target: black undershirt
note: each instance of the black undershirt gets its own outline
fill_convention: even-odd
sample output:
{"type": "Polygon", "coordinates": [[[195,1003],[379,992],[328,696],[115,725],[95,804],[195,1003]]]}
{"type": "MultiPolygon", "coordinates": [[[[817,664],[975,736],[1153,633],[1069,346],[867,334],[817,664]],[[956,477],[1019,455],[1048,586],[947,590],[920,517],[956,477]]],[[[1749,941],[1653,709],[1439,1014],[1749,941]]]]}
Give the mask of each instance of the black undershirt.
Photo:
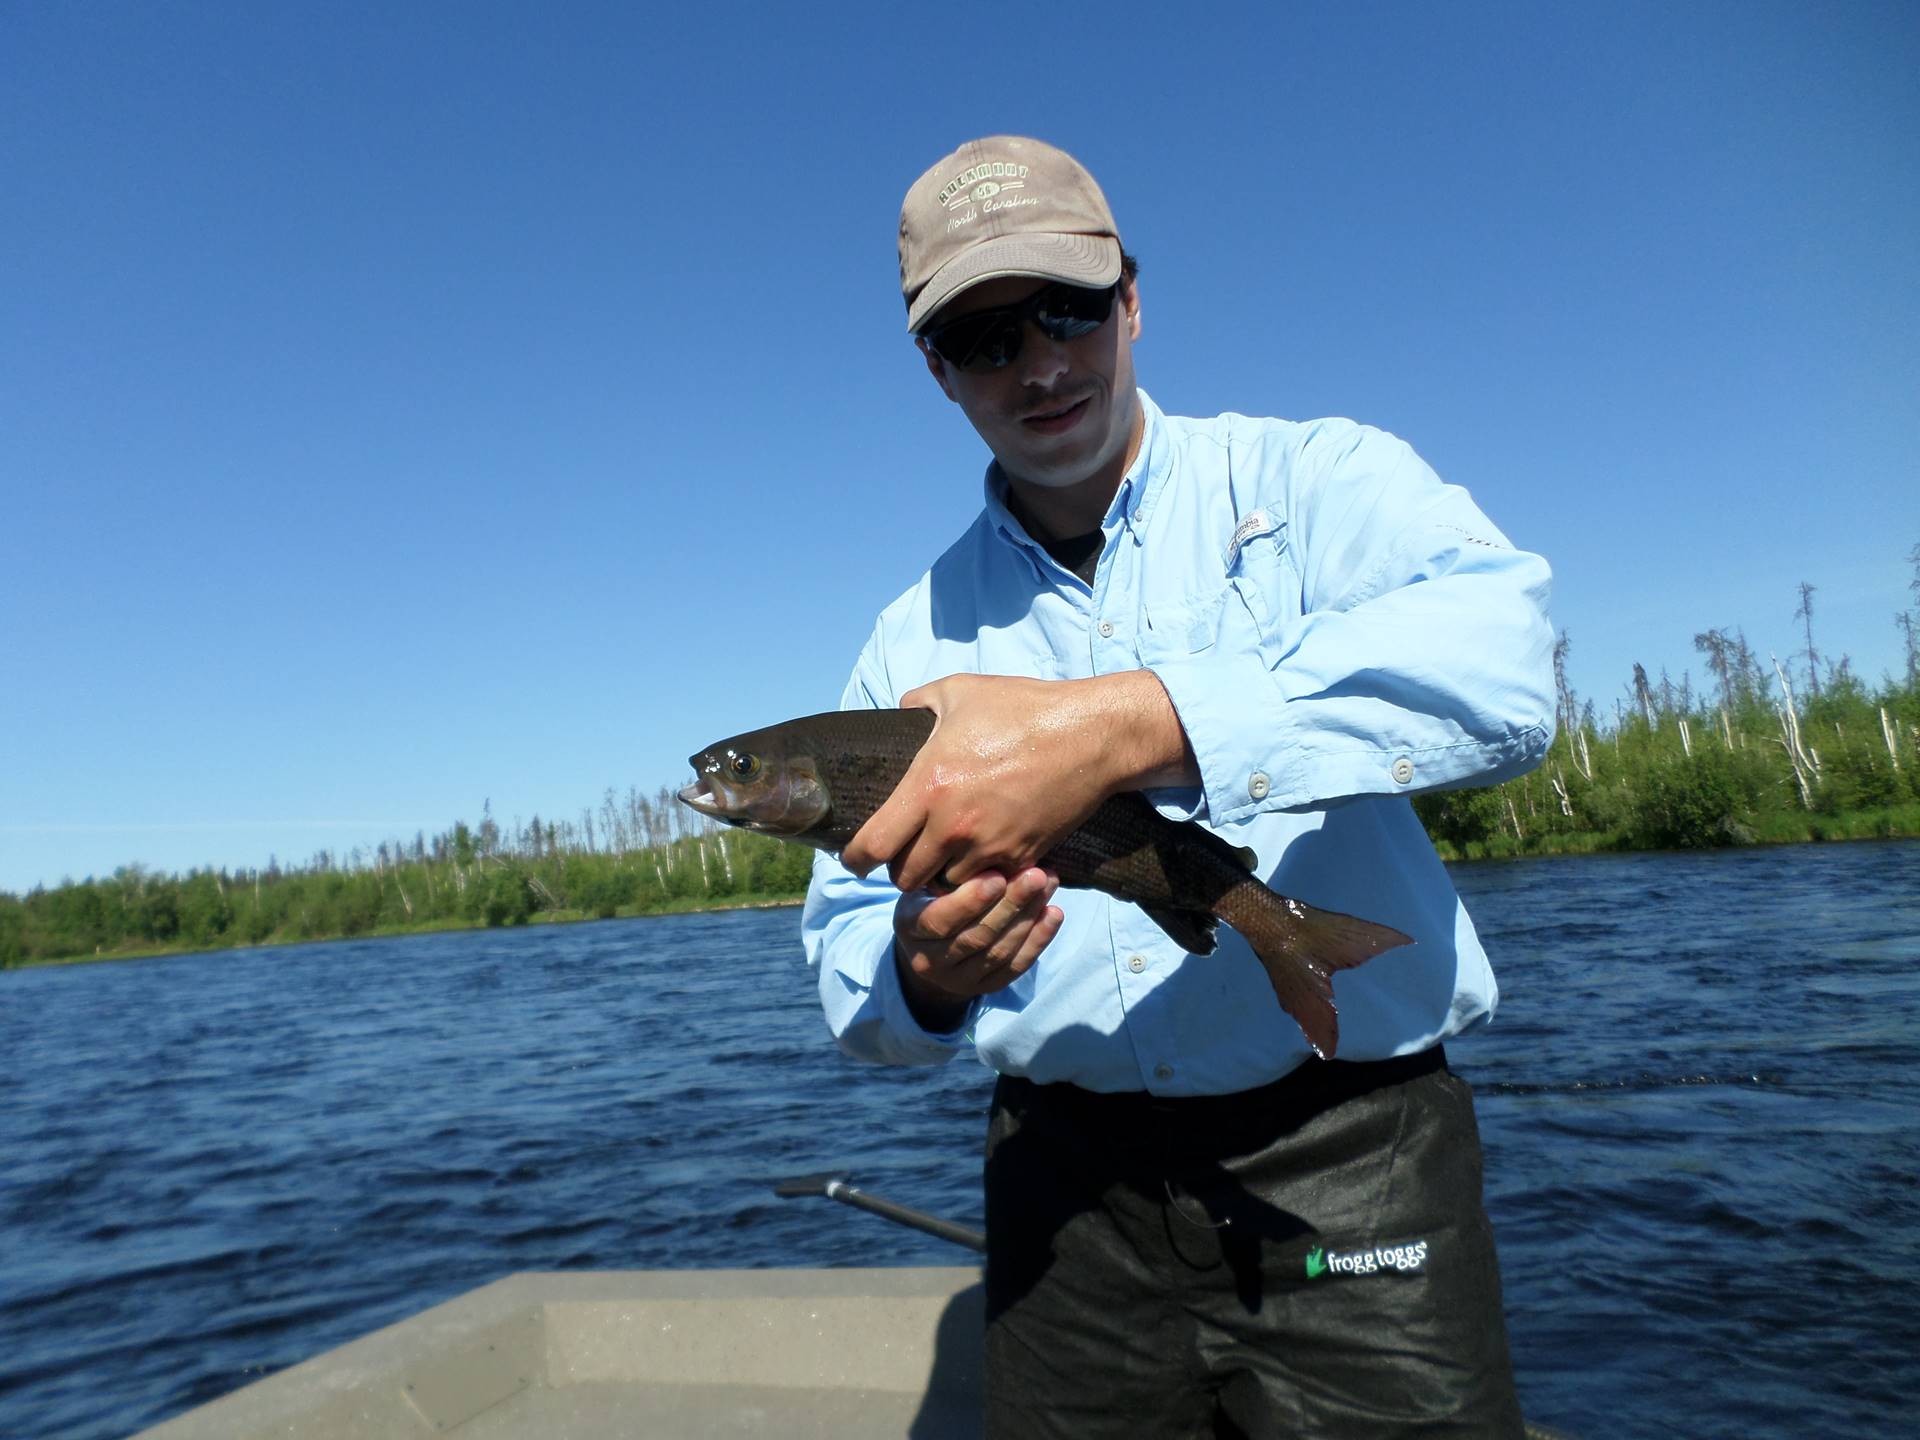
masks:
{"type": "Polygon", "coordinates": [[[1104,535],[1100,529],[1082,535],[1043,542],[1044,549],[1061,565],[1089,584],[1093,584],[1097,563],[1103,547],[1104,535]]]}

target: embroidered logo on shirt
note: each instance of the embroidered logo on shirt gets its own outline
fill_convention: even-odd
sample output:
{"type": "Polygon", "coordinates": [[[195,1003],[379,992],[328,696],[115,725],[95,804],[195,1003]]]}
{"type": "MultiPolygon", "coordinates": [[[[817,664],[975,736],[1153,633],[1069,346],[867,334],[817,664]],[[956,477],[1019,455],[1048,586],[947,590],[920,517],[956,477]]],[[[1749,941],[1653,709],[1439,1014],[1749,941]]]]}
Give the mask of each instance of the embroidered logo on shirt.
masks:
{"type": "Polygon", "coordinates": [[[1234,532],[1225,556],[1226,569],[1231,570],[1244,543],[1253,536],[1269,529],[1269,523],[1264,509],[1256,509],[1244,517],[1234,532]]]}
{"type": "Polygon", "coordinates": [[[1337,1251],[1324,1247],[1315,1247],[1305,1256],[1305,1274],[1307,1279],[1316,1279],[1326,1275],[1367,1275],[1389,1270],[1405,1275],[1423,1269],[1429,1247],[1425,1238],[1393,1246],[1378,1246],[1359,1250],[1337,1251]]]}

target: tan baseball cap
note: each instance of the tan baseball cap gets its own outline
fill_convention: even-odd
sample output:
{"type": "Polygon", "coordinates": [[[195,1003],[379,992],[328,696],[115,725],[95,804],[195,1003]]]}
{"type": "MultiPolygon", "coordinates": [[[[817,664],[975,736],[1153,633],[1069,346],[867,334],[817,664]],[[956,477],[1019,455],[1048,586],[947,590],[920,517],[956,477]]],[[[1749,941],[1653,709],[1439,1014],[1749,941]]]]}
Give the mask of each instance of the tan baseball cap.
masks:
{"type": "Polygon", "coordinates": [[[1113,284],[1120,276],[1122,249],[1109,205],[1094,178],[1067,153],[1038,140],[1012,136],[995,136],[968,142],[927,170],[909,189],[900,213],[899,258],[909,331],[918,331],[941,306],[975,283],[1007,276],[1029,276],[1097,288],[1113,284]]]}

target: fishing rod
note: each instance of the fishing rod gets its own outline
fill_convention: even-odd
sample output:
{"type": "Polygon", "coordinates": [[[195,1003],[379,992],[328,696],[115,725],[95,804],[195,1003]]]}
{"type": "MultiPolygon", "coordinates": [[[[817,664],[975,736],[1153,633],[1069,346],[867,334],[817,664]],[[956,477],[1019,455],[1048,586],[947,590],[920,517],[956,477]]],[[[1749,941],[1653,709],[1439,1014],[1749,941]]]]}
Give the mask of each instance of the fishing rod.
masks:
{"type": "Polygon", "coordinates": [[[985,1236],[981,1232],[862,1191],[852,1184],[850,1177],[832,1172],[822,1172],[778,1181],[772,1186],[776,1196],[785,1199],[819,1196],[828,1198],[981,1253],[986,1251],[985,1236]]]}

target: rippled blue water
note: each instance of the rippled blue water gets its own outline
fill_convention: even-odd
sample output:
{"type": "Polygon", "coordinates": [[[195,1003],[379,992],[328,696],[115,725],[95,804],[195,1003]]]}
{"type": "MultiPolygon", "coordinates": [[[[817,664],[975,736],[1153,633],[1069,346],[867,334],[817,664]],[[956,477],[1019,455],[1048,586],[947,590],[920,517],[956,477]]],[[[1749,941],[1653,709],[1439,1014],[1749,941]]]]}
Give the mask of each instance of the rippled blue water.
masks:
{"type": "MultiPolygon", "coordinates": [[[[844,1166],[875,1192],[978,1224],[978,1144],[991,1077],[969,1060],[935,1073],[868,1069],[841,1058],[827,1041],[795,941],[796,912],[775,910],[240,952],[0,974],[0,1437],[119,1436],[514,1269],[959,1263],[960,1251],[826,1202],[772,1199],[769,1177],[844,1166]]],[[[1920,1368],[1920,1119],[1914,1085],[1920,1034],[1920,843],[1897,843],[1460,866],[1455,872],[1495,956],[1506,994],[1496,1027],[1451,1048],[1456,1067],[1477,1085],[1522,1398],[1530,1415],[1583,1438],[1911,1435],[1920,1368]]]]}

